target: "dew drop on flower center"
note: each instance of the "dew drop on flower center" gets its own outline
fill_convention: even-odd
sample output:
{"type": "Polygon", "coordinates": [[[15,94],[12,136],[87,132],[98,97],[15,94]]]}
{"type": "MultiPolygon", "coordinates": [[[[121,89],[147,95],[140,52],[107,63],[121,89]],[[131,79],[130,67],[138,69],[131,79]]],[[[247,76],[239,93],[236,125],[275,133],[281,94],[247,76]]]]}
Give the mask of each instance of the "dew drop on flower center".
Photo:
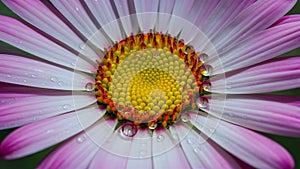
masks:
{"type": "MultiPolygon", "coordinates": [[[[199,102],[199,97],[203,98],[208,93],[207,88],[210,73],[212,68],[208,65],[204,65],[203,60],[208,56],[204,53],[195,51],[193,47],[185,44],[183,40],[179,40],[172,36],[150,31],[149,33],[143,34],[133,35],[120,41],[112,47],[108,49],[97,70],[94,87],[98,105],[106,107],[106,118],[117,118],[119,125],[132,123],[131,124],[137,127],[153,130],[159,127],[168,128],[179,121],[187,122],[187,115],[189,111],[199,110],[199,105],[205,102],[199,102]]],[[[206,104],[208,99],[204,99],[206,104]]]]}

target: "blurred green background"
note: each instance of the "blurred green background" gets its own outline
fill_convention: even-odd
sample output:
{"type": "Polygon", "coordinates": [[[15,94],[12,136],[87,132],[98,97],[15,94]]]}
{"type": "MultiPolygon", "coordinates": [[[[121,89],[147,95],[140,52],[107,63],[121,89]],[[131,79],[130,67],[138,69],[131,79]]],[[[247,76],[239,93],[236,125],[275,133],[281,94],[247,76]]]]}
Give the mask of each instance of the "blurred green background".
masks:
{"type": "MultiPolygon", "coordinates": [[[[30,169],[35,168],[38,164],[55,146],[52,147],[38,153],[19,159],[15,160],[7,161],[0,159],[0,168],[3,169],[15,169],[19,168],[26,169],[30,169]]],[[[279,143],[283,146],[291,153],[295,160],[296,164],[296,169],[300,169],[300,138],[293,138],[277,136],[273,135],[265,134],[267,136],[271,138],[279,143]]],[[[0,15],[3,15],[10,16],[18,18],[15,14],[13,14],[0,0],[0,15]]],[[[292,95],[295,95],[300,96],[300,89],[296,89],[292,90],[279,92],[276,92],[276,94],[292,95]]],[[[297,2],[296,6],[288,13],[290,14],[299,14],[300,8],[300,2],[297,2]]],[[[292,51],[282,56],[300,56],[300,48],[297,49],[292,51]]],[[[14,130],[3,130],[5,131],[0,131],[0,141],[4,139],[9,133],[13,131],[14,130]]],[[[0,42],[0,47],[10,47],[7,44],[0,42]]]]}

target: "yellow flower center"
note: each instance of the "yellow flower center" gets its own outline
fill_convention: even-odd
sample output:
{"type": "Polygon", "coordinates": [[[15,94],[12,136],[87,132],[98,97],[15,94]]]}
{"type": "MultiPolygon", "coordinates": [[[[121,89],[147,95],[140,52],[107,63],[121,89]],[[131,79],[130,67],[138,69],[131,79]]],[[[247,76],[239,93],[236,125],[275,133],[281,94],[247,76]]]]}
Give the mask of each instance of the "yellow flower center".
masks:
{"type": "Polygon", "coordinates": [[[196,105],[196,101],[203,91],[201,86],[206,77],[207,71],[199,58],[200,53],[196,53],[192,47],[185,45],[183,41],[179,41],[173,37],[159,33],[150,33],[145,34],[133,35],[121,41],[108,49],[98,68],[95,85],[95,93],[97,98],[98,104],[106,106],[107,111],[106,115],[110,117],[116,117],[120,123],[131,122],[138,126],[143,127],[145,126],[151,129],[161,126],[166,128],[178,121],[182,111],[198,109],[196,105]]]}

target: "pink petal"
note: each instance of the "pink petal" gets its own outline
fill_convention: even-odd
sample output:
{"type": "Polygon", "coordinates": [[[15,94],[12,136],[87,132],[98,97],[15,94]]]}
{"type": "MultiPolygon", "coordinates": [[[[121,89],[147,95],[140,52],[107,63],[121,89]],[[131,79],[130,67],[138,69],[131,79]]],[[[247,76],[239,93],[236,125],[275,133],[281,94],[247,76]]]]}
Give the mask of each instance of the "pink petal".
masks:
{"type": "Polygon", "coordinates": [[[282,25],[278,25],[276,26],[261,32],[233,47],[226,50],[220,54],[221,65],[219,59],[212,57],[212,61],[207,61],[214,69],[214,74],[222,73],[246,67],[275,57],[285,53],[300,46],[300,22],[293,22],[291,23],[286,23],[282,25]]]}
{"type": "MultiPolygon", "coordinates": [[[[18,14],[21,18],[25,20],[39,29],[71,47],[80,53],[81,49],[81,45],[85,43],[61,20],[44,4],[42,2],[34,0],[35,1],[29,0],[20,1],[12,0],[4,0],[5,5],[7,5],[14,13],[18,14]]],[[[98,57],[95,53],[86,47],[85,51],[90,50],[86,54],[90,60],[95,62],[98,57]]]]}
{"type": "Polygon", "coordinates": [[[79,0],[66,0],[64,1],[53,1],[51,2],[66,19],[68,19],[73,26],[78,30],[88,39],[92,37],[94,33],[95,33],[99,30],[98,29],[93,22],[86,11],[84,7],[79,0]]]}
{"type": "Polygon", "coordinates": [[[94,82],[93,78],[86,75],[77,73],[49,64],[32,59],[19,56],[0,54],[0,60],[1,58],[0,67],[0,81],[4,82],[34,87],[53,89],[68,90],[85,90],[85,87],[88,82],[94,82]],[[77,78],[73,80],[73,76],[77,78]],[[75,81],[79,79],[82,81],[75,81]]]}
{"type": "MultiPolygon", "coordinates": [[[[275,142],[267,138],[252,131],[236,125],[220,120],[216,128],[212,129],[207,126],[203,126],[205,119],[200,116],[197,120],[193,120],[192,123],[200,130],[205,134],[209,134],[210,129],[214,131],[210,138],[222,147],[227,151],[240,159],[256,168],[290,169],[294,168],[294,162],[291,156],[285,149],[275,142]]],[[[219,121],[216,118],[215,121],[219,121]]]]}
{"type": "Polygon", "coordinates": [[[269,92],[290,89],[300,87],[300,66],[299,68],[300,61],[300,57],[290,57],[288,58],[278,58],[267,61],[253,66],[242,69],[225,74],[227,83],[225,87],[223,84],[223,77],[216,76],[211,79],[212,86],[211,91],[216,92],[232,94],[245,94],[252,93],[269,92]]]}
{"type": "MultiPolygon", "coordinates": [[[[96,102],[95,96],[90,96],[82,93],[73,95],[71,93],[62,95],[62,92],[51,91],[52,93],[38,95],[34,96],[24,97],[13,97],[9,98],[14,101],[5,101],[0,107],[0,117],[1,115],[0,124],[0,129],[4,129],[22,126],[29,123],[67,112],[82,108],[96,102]],[[74,105],[74,98],[79,104],[74,105]]],[[[0,95],[0,100],[3,100],[0,95]]]]}
{"type": "Polygon", "coordinates": [[[13,159],[22,157],[39,151],[56,144],[64,140],[81,131],[86,127],[92,124],[100,118],[104,114],[100,112],[98,108],[96,107],[93,108],[88,108],[75,112],[69,113],[32,123],[16,130],[6,137],[2,142],[0,146],[0,156],[5,159],[13,159]],[[80,114],[86,116],[84,126],[78,118],[80,114]]]}
{"type": "Polygon", "coordinates": [[[91,169],[105,168],[106,169],[119,169],[126,168],[127,162],[127,158],[125,157],[119,156],[115,154],[113,154],[104,150],[100,148],[92,161],[89,167],[91,169]]]}
{"type": "Polygon", "coordinates": [[[87,168],[91,162],[94,158],[101,145],[110,137],[113,132],[113,128],[111,125],[112,121],[108,121],[101,119],[91,126],[84,131],[78,134],[55,149],[46,158],[39,166],[39,168],[87,168]],[[100,144],[99,140],[105,140],[100,144]]]}
{"type": "Polygon", "coordinates": [[[35,55],[45,60],[67,67],[74,69],[75,68],[82,71],[89,72],[94,69],[94,66],[67,50],[48,39],[47,37],[43,36],[17,20],[9,17],[4,16],[0,16],[0,40],[1,40],[19,48],[27,52],[35,55]],[[80,62],[80,67],[75,67],[77,62],[80,62]]]}
{"type": "Polygon", "coordinates": [[[239,166],[231,156],[220,147],[211,140],[210,139],[206,140],[205,139],[202,135],[198,133],[193,129],[185,125],[173,125],[176,130],[181,140],[180,144],[192,168],[215,169],[219,168],[223,168],[230,169],[230,168],[235,169],[239,168],[239,166]],[[188,133],[187,135],[185,134],[188,133]]]}
{"type": "Polygon", "coordinates": [[[183,151],[179,145],[178,144],[178,140],[175,140],[170,134],[169,135],[165,129],[161,130],[154,130],[153,135],[152,148],[153,146],[152,154],[153,152],[153,162],[154,168],[191,168],[191,167],[183,151]]]}
{"type": "Polygon", "coordinates": [[[225,102],[224,113],[221,115],[209,110],[209,108],[204,110],[212,114],[232,123],[236,124],[252,129],[260,131],[269,133],[282,135],[287,136],[300,136],[300,112],[299,105],[295,107],[294,103],[300,101],[300,97],[283,97],[279,95],[227,95],[226,99],[225,101],[214,99],[210,99],[210,106],[222,108],[222,106],[225,102]]]}
{"type": "Polygon", "coordinates": [[[246,9],[238,15],[236,17],[233,21],[229,24],[212,39],[212,43],[216,45],[214,46],[219,50],[224,49],[222,48],[238,43],[242,39],[246,38],[252,35],[257,32],[264,30],[270,26],[285,14],[295,5],[296,1],[294,0],[289,1],[285,0],[269,0],[267,1],[258,1],[246,9]]]}
{"type": "Polygon", "coordinates": [[[88,168],[89,165],[96,153],[99,148],[85,133],[86,132],[82,132],[74,136],[56,148],[48,155],[38,167],[39,168],[88,168]]]}
{"type": "Polygon", "coordinates": [[[205,35],[210,38],[210,39],[229,23],[231,21],[242,11],[255,2],[255,0],[246,0],[248,1],[240,0],[222,0],[213,11],[201,28],[205,35]]]}
{"type": "Polygon", "coordinates": [[[290,15],[284,16],[277,21],[277,22],[272,25],[272,27],[279,26],[277,25],[282,25],[288,23],[299,22],[300,20],[300,15],[298,14],[293,14],[295,15],[290,15]]]}
{"type": "Polygon", "coordinates": [[[159,5],[159,0],[154,0],[150,1],[146,0],[134,0],[135,8],[137,14],[140,13],[137,17],[139,24],[140,29],[144,32],[147,32],[154,29],[157,18],[157,14],[159,5]],[[151,13],[151,14],[148,13],[152,12],[151,13]]]}

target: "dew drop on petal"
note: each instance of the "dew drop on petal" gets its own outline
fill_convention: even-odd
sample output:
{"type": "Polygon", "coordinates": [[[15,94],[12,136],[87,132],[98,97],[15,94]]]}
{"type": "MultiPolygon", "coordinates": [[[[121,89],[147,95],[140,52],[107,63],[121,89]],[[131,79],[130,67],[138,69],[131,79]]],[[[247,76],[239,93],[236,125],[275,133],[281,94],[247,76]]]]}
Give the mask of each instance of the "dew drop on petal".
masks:
{"type": "Polygon", "coordinates": [[[64,110],[68,110],[72,107],[71,106],[70,104],[67,104],[63,105],[63,107],[64,110]]]}
{"type": "Polygon", "coordinates": [[[200,153],[202,151],[200,147],[196,147],[192,150],[196,153],[200,153]]]}
{"type": "Polygon", "coordinates": [[[210,76],[211,75],[213,70],[212,66],[208,65],[203,65],[203,68],[202,75],[206,76],[210,76]]]}
{"type": "Polygon", "coordinates": [[[78,137],[76,141],[79,143],[81,143],[85,141],[85,137],[83,136],[79,136],[81,137],[78,137]]]}
{"type": "Polygon", "coordinates": [[[181,115],[181,120],[186,123],[187,122],[189,122],[191,117],[190,117],[189,113],[185,112],[184,111],[181,115]]]}
{"type": "Polygon", "coordinates": [[[209,92],[211,88],[211,84],[207,82],[206,82],[202,84],[202,87],[204,91],[208,91],[209,92]]]}
{"type": "Polygon", "coordinates": [[[77,7],[74,8],[76,9],[74,10],[79,11],[79,8],[77,7]]]}
{"type": "Polygon", "coordinates": [[[7,77],[10,78],[12,76],[9,74],[7,74],[7,77]]]}
{"type": "Polygon", "coordinates": [[[56,82],[57,80],[57,78],[55,77],[50,77],[50,79],[52,82],[56,82]]]}
{"type": "Polygon", "coordinates": [[[126,123],[122,125],[121,130],[121,134],[126,137],[131,137],[135,136],[137,132],[137,128],[136,125],[135,125],[132,123],[126,123]]]}
{"type": "Polygon", "coordinates": [[[63,85],[63,81],[59,81],[57,82],[58,86],[62,86],[63,85]]]}
{"type": "Polygon", "coordinates": [[[153,124],[149,126],[149,129],[153,130],[157,127],[157,123],[153,123],[153,124]]]}
{"type": "Polygon", "coordinates": [[[89,92],[94,90],[94,84],[90,82],[88,82],[85,86],[86,91],[90,91],[89,92]]]}
{"type": "Polygon", "coordinates": [[[87,44],[83,43],[79,45],[79,48],[83,50],[84,48],[85,50],[86,45],[87,44]]]}
{"type": "Polygon", "coordinates": [[[188,138],[187,141],[187,143],[192,144],[196,143],[195,142],[195,139],[193,138],[188,138]]]}
{"type": "Polygon", "coordinates": [[[198,61],[200,61],[204,63],[207,59],[208,57],[208,55],[204,53],[201,53],[198,57],[198,61]]]}
{"type": "Polygon", "coordinates": [[[164,140],[164,136],[162,135],[158,135],[156,139],[157,139],[158,142],[162,142],[164,140]]]}
{"type": "Polygon", "coordinates": [[[36,78],[38,76],[34,74],[31,75],[32,78],[36,78]]]}
{"type": "Polygon", "coordinates": [[[199,97],[197,101],[198,106],[201,110],[201,108],[206,108],[208,105],[208,99],[205,97],[199,97]]]}

